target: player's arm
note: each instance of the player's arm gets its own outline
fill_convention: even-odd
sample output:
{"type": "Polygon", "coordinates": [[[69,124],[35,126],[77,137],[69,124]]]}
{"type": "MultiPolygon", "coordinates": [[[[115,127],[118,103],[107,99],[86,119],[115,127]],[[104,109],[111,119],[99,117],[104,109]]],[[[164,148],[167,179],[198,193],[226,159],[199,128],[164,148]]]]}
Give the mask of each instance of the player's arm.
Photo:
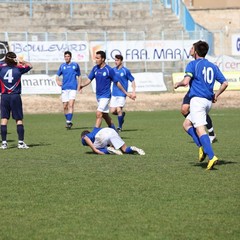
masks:
{"type": "Polygon", "coordinates": [[[177,81],[174,85],[174,88],[177,89],[179,87],[184,87],[188,86],[189,82],[190,82],[191,78],[189,75],[185,75],[184,79],[182,81],[178,82],[177,81]]]}
{"type": "Polygon", "coordinates": [[[79,91],[90,84],[91,82],[92,81],[88,78],[85,82],[86,83],[81,83],[79,87],[79,91]]]}
{"type": "Polygon", "coordinates": [[[218,96],[222,94],[224,92],[228,86],[228,82],[226,81],[224,81],[220,86],[220,87],[216,93],[215,92],[213,101],[214,103],[218,101],[217,100],[218,96]]]}
{"type": "Polygon", "coordinates": [[[60,86],[61,88],[62,84],[62,81],[61,81],[59,76],[57,74],[56,76],[56,81],[59,87],[60,86]]]}
{"type": "Polygon", "coordinates": [[[120,82],[119,81],[116,83],[119,89],[130,98],[133,100],[135,100],[135,97],[132,96],[132,94],[128,93],[124,88],[120,82]]]}
{"type": "Polygon", "coordinates": [[[77,77],[78,87],[77,86],[77,91],[81,92],[79,91],[81,91],[80,87],[82,84],[82,76],[81,75],[77,77]]]}
{"type": "Polygon", "coordinates": [[[136,84],[134,79],[132,82],[132,95],[135,99],[136,97],[136,84]]]}
{"type": "Polygon", "coordinates": [[[84,138],[84,139],[87,144],[92,150],[94,152],[98,154],[99,154],[103,155],[104,153],[100,151],[95,147],[90,139],[90,137],[89,139],[86,135],[84,138]]]}

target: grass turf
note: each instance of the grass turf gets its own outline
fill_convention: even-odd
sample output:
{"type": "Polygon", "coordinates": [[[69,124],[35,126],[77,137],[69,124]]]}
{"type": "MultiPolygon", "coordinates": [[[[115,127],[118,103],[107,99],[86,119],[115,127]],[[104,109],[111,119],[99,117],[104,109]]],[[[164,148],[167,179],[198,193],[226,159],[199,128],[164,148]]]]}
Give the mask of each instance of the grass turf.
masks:
{"type": "Polygon", "coordinates": [[[206,171],[206,161],[202,163],[197,162],[198,150],[181,126],[183,119],[178,111],[144,112],[127,112],[123,131],[121,135],[127,145],[135,145],[145,150],[146,156],[132,155],[125,155],[121,156],[109,155],[102,156],[91,153],[90,148],[81,146],[79,139],[81,131],[85,129],[91,129],[95,122],[94,113],[74,114],[74,125],[72,130],[65,130],[63,114],[35,115],[25,115],[25,139],[30,149],[17,149],[17,139],[15,123],[10,119],[8,130],[8,137],[9,149],[0,151],[0,239],[105,239],[139,239],[161,239],[165,240],[186,239],[240,239],[239,190],[239,164],[240,160],[239,151],[239,110],[213,110],[211,114],[218,140],[213,146],[215,153],[220,159],[219,164],[211,171],[206,171]]]}

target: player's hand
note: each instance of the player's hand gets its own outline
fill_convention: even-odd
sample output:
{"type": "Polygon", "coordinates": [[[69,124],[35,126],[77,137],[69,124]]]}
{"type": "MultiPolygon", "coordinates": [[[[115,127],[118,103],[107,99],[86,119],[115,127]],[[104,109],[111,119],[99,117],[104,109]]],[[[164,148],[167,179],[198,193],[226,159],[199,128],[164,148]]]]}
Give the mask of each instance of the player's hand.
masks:
{"type": "Polygon", "coordinates": [[[174,89],[177,89],[179,87],[179,83],[177,81],[174,85],[174,89]]]}
{"type": "Polygon", "coordinates": [[[218,102],[217,101],[217,98],[215,94],[214,95],[212,101],[214,103],[218,102]]]}

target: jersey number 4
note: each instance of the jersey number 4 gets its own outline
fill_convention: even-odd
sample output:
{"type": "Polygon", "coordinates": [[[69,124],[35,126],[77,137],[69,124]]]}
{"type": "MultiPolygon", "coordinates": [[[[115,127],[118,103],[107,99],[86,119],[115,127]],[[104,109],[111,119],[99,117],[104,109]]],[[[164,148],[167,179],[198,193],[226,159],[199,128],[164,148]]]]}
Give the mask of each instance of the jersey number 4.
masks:
{"type": "Polygon", "coordinates": [[[13,79],[12,74],[12,69],[9,69],[4,76],[4,81],[5,79],[8,83],[12,83],[13,79]]]}
{"type": "Polygon", "coordinates": [[[207,67],[204,67],[202,73],[204,77],[204,81],[210,84],[213,82],[214,78],[214,72],[212,68],[211,67],[205,68],[207,67]]]}

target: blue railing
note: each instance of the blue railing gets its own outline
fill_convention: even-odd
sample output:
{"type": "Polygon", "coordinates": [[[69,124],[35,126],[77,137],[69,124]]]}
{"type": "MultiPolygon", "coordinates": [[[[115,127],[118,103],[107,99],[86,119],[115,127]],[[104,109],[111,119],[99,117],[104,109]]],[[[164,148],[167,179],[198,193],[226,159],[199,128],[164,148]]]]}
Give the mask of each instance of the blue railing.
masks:
{"type": "Polygon", "coordinates": [[[65,0],[66,1],[60,0],[0,0],[0,3],[9,3],[28,4],[29,6],[29,14],[31,18],[33,15],[33,10],[34,6],[41,4],[54,4],[69,5],[70,13],[70,17],[73,17],[75,4],[76,5],[83,4],[91,4],[95,5],[100,4],[105,4],[109,5],[109,16],[112,17],[113,9],[114,4],[141,3],[147,3],[149,6],[149,14],[152,15],[152,1],[154,0],[91,0],[65,0]]]}
{"type": "Polygon", "coordinates": [[[209,53],[210,54],[214,52],[214,40],[213,33],[207,30],[207,29],[200,25],[195,22],[186,6],[185,5],[182,1],[183,0],[161,0],[161,1],[165,8],[171,8],[172,12],[178,17],[180,22],[186,31],[190,33],[191,32],[190,36],[189,34],[190,39],[195,39],[195,35],[193,34],[194,30],[196,32],[201,32],[202,34],[202,39],[203,39],[208,42],[209,46],[210,46],[209,53]]]}

